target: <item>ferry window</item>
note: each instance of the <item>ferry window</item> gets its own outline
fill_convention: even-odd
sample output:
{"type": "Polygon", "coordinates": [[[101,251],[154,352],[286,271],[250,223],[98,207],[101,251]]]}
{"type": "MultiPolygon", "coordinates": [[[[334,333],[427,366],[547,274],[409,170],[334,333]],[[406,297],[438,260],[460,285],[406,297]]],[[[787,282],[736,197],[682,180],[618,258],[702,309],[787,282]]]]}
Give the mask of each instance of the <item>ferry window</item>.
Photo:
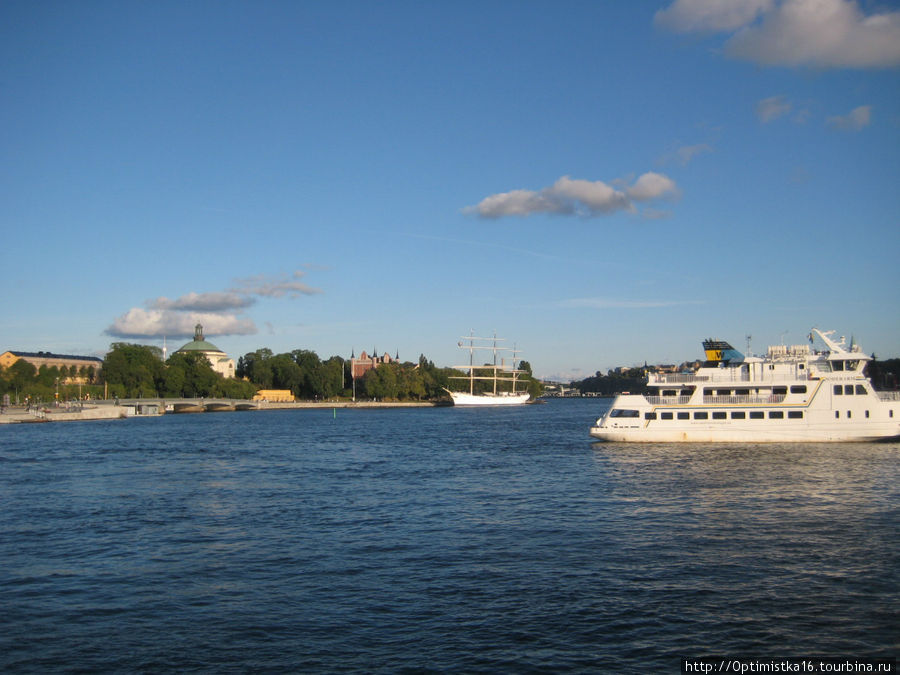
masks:
{"type": "Polygon", "coordinates": [[[865,417],[868,418],[870,417],[869,411],[867,409],[865,412],[865,417]]]}
{"type": "Polygon", "coordinates": [[[678,412],[677,415],[677,419],[682,420],[687,420],[690,418],[689,413],[685,412],[678,412]]]}
{"type": "Polygon", "coordinates": [[[746,396],[750,395],[750,390],[748,389],[737,389],[736,391],[736,395],[741,396],[746,396]]]}
{"type": "Polygon", "coordinates": [[[615,409],[610,412],[610,417],[618,417],[635,418],[639,417],[639,411],[635,410],[623,409],[615,409]]]}
{"type": "Polygon", "coordinates": [[[804,385],[795,385],[790,387],[790,392],[794,394],[803,394],[807,393],[807,387],[804,385]]]}
{"type": "Polygon", "coordinates": [[[852,416],[852,412],[848,410],[846,415],[849,420],[852,416]]]}
{"type": "Polygon", "coordinates": [[[793,419],[802,419],[803,417],[803,412],[801,411],[788,411],[788,418],[793,419]]]}
{"type": "Polygon", "coordinates": [[[843,371],[844,369],[844,362],[842,361],[833,361],[831,365],[832,365],[832,370],[835,371],[843,371]]]}
{"type": "Polygon", "coordinates": [[[710,396],[714,395],[715,390],[711,388],[705,388],[704,391],[704,396],[710,396]]]}
{"type": "Polygon", "coordinates": [[[769,411],[768,417],[771,419],[783,419],[784,417],[784,412],[782,411],[769,411]]]}
{"type": "Polygon", "coordinates": [[[720,389],[715,393],[720,396],[730,396],[731,394],[731,390],[729,389],[720,389]]]}
{"type": "Polygon", "coordinates": [[[664,420],[672,420],[673,418],[673,413],[671,412],[665,412],[661,413],[661,419],[664,420]]]}
{"type": "Polygon", "coordinates": [[[773,395],[786,395],[787,391],[787,387],[773,387],[773,395]]]}
{"type": "Polygon", "coordinates": [[[805,364],[801,363],[797,365],[799,370],[803,370],[805,368],[805,364]]]}
{"type": "Polygon", "coordinates": [[[841,395],[842,393],[842,386],[840,385],[834,385],[833,392],[834,390],[834,395],[841,395]]]}
{"type": "Polygon", "coordinates": [[[669,397],[678,395],[676,390],[663,390],[662,392],[662,396],[669,397]]]}
{"type": "Polygon", "coordinates": [[[862,385],[857,385],[856,384],[855,389],[857,395],[864,395],[867,393],[865,387],[862,385]]]}
{"type": "Polygon", "coordinates": [[[750,414],[750,419],[763,419],[765,414],[761,411],[751,411],[750,414]]]}
{"type": "Polygon", "coordinates": [[[695,412],[694,415],[694,419],[697,420],[704,420],[708,419],[708,413],[706,412],[695,412]]]}
{"type": "Polygon", "coordinates": [[[889,417],[892,418],[893,418],[893,409],[890,409],[889,412],[889,417]]]}
{"type": "Polygon", "coordinates": [[[839,417],[839,411],[835,411],[835,418],[838,419],[839,417]]]}
{"type": "Polygon", "coordinates": [[[845,385],[844,388],[844,394],[847,395],[852,395],[854,390],[853,385],[845,385]]]}
{"type": "Polygon", "coordinates": [[[654,412],[646,412],[644,416],[645,420],[653,420],[657,419],[657,414],[654,412]]]}
{"type": "Polygon", "coordinates": [[[731,418],[734,419],[744,419],[747,417],[746,416],[745,412],[741,411],[733,411],[731,414],[731,418]]]}
{"type": "Polygon", "coordinates": [[[717,411],[713,413],[713,419],[726,419],[727,416],[725,411],[717,411]]]}

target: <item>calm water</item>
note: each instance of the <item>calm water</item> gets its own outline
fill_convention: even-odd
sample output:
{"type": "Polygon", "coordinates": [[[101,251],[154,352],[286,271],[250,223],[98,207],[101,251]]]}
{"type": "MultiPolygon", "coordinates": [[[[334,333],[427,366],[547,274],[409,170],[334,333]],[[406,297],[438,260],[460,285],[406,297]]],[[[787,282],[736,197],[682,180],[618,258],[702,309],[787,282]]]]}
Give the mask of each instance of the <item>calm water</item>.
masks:
{"type": "Polygon", "coordinates": [[[680,658],[712,654],[767,656],[896,656],[900,648],[900,444],[708,446],[592,444],[586,432],[604,403],[576,399],[511,410],[448,409],[297,411],[167,416],[156,420],[0,426],[0,669],[7,671],[227,671],[680,672],[680,658]]]}

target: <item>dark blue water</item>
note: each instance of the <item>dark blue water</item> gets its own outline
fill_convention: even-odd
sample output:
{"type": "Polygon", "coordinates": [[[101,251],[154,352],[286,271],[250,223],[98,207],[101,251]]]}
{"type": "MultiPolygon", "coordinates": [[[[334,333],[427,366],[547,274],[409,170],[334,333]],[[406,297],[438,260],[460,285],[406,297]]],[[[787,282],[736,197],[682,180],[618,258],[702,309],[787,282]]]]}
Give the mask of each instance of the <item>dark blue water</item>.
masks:
{"type": "Polygon", "coordinates": [[[150,420],[0,426],[0,669],[7,671],[222,671],[679,672],[680,658],[712,654],[767,656],[897,656],[900,634],[900,444],[709,446],[592,444],[586,432],[604,404],[576,399],[508,410],[426,409],[293,411],[169,416],[150,420]]]}

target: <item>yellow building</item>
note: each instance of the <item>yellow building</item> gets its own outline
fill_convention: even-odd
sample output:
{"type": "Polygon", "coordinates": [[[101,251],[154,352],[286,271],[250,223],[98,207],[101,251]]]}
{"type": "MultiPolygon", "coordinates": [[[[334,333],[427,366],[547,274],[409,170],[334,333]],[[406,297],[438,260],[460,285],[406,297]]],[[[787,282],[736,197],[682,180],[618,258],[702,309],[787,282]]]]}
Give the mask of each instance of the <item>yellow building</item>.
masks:
{"type": "Polygon", "coordinates": [[[265,400],[271,402],[294,402],[295,398],[290,390],[259,390],[252,398],[253,401],[261,401],[265,400]]]}
{"type": "Polygon", "coordinates": [[[61,383],[66,384],[84,384],[93,381],[100,373],[103,361],[96,357],[55,354],[41,351],[37,352],[7,351],[0,355],[0,367],[8,368],[21,359],[26,362],[31,363],[37,370],[43,366],[60,368],[65,367],[72,373],[73,366],[77,374],[69,374],[61,383]]]}

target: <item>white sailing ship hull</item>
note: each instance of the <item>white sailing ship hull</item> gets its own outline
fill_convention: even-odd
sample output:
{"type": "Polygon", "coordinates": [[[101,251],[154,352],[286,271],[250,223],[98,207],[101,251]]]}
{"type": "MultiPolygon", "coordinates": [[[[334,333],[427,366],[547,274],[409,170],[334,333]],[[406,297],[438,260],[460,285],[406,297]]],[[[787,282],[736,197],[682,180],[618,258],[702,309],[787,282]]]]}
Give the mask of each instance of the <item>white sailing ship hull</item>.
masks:
{"type": "Polygon", "coordinates": [[[475,395],[467,393],[457,392],[449,392],[455,406],[500,406],[521,405],[526,403],[529,399],[530,395],[527,393],[521,393],[513,394],[509,393],[489,394],[479,394],[475,395]]]}

